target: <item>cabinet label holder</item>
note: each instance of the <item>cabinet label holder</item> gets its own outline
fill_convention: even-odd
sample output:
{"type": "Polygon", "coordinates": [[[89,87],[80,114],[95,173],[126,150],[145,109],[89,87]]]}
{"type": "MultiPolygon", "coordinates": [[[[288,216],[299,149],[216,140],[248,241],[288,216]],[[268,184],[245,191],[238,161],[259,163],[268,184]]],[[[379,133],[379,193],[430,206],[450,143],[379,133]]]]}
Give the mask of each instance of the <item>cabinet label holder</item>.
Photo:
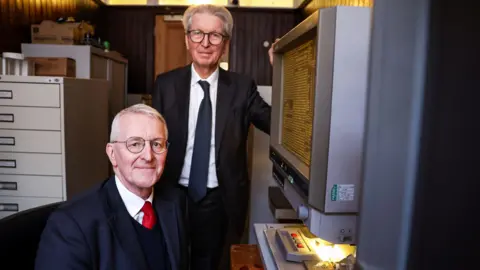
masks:
{"type": "Polygon", "coordinates": [[[15,145],[15,138],[13,137],[6,137],[0,136],[0,145],[13,146],[15,145]]]}
{"type": "Polygon", "coordinates": [[[0,90],[0,99],[13,99],[13,94],[12,90],[0,90]]]}
{"type": "Polygon", "coordinates": [[[0,114],[0,122],[9,122],[13,123],[14,121],[14,114],[0,114]]]}
{"type": "Polygon", "coordinates": [[[16,165],[16,160],[12,160],[0,159],[0,168],[14,168],[18,167],[16,165]]]}
{"type": "Polygon", "coordinates": [[[18,204],[12,203],[0,203],[0,212],[4,211],[7,212],[17,212],[19,211],[19,207],[18,204]]]}
{"type": "Polygon", "coordinates": [[[18,190],[18,186],[17,182],[7,182],[3,181],[1,182],[0,183],[0,190],[18,190]]]}

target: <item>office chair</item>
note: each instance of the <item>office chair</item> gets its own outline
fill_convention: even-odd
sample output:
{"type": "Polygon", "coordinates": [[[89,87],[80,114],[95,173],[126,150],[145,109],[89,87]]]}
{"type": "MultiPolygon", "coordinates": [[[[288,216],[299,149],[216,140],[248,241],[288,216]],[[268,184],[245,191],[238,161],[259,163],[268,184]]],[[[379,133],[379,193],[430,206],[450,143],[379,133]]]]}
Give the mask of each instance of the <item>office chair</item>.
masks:
{"type": "MultiPolygon", "coordinates": [[[[15,269],[34,269],[35,260],[37,249],[41,235],[45,226],[49,216],[62,202],[58,202],[22,211],[13,215],[0,219],[0,263],[5,266],[10,265],[15,266],[15,269]]],[[[1,265],[0,269],[4,269],[1,265]]]]}

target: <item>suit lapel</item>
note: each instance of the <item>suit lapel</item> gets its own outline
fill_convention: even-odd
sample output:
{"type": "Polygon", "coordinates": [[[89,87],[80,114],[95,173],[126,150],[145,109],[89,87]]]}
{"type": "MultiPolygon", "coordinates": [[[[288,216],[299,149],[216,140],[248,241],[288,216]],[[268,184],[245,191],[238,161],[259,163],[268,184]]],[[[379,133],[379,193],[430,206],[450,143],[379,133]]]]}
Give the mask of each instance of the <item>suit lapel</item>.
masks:
{"type": "Polygon", "coordinates": [[[215,156],[218,161],[218,155],[222,140],[227,119],[229,117],[231,108],[231,102],[234,95],[234,88],[229,77],[228,73],[224,70],[220,68],[219,70],[218,89],[216,105],[216,113],[215,142],[215,156]]]}
{"type": "Polygon", "coordinates": [[[104,204],[104,208],[107,214],[108,222],[125,253],[132,262],[132,266],[136,269],[144,270],[148,269],[147,263],[140,244],[137,237],[135,230],[132,223],[132,218],[129,214],[121,198],[116,186],[114,177],[111,177],[106,184],[106,192],[103,200],[104,204]]]}
{"type": "Polygon", "coordinates": [[[178,123],[180,123],[180,133],[183,137],[182,144],[183,145],[182,149],[185,149],[186,147],[188,132],[188,122],[189,112],[190,94],[191,72],[191,66],[189,65],[182,69],[181,77],[180,75],[175,83],[175,93],[176,101],[175,103],[177,106],[178,123]]]}
{"type": "Polygon", "coordinates": [[[155,211],[156,211],[161,228],[163,233],[167,248],[171,269],[178,269],[178,265],[176,265],[179,258],[180,253],[179,244],[177,240],[179,238],[179,234],[177,224],[177,217],[174,208],[173,202],[168,201],[156,196],[154,200],[155,211]]]}

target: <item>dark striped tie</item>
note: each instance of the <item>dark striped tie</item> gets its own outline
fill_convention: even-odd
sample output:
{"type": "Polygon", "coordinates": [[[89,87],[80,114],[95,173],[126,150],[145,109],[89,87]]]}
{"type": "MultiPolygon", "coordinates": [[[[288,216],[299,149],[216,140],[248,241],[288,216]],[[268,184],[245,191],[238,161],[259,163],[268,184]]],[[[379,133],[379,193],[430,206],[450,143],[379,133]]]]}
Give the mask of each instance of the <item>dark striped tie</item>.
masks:
{"type": "Polygon", "coordinates": [[[212,108],[209,90],[209,83],[205,81],[198,81],[204,92],[204,97],[200,105],[196,127],[195,134],[193,152],[188,188],[189,195],[193,201],[198,202],[206,195],[207,187],[211,141],[212,117],[212,108]]]}

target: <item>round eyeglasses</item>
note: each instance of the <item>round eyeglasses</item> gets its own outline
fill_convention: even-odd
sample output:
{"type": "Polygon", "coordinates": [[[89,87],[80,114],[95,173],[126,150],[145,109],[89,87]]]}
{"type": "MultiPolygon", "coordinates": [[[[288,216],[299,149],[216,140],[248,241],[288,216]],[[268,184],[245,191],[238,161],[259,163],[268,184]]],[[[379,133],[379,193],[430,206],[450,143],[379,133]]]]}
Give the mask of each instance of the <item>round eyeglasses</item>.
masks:
{"type": "Polygon", "coordinates": [[[215,32],[205,33],[199,30],[192,30],[187,33],[191,41],[195,43],[200,43],[204,40],[205,36],[208,36],[208,40],[211,45],[218,45],[222,43],[224,39],[227,39],[228,37],[222,34],[215,32]]]}
{"type": "Polygon", "coordinates": [[[137,154],[143,151],[144,147],[145,147],[146,141],[150,141],[150,146],[153,152],[159,154],[163,153],[168,149],[169,143],[167,140],[159,138],[157,139],[151,140],[146,140],[140,137],[131,137],[124,141],[113,141],[110,143],[125,143],[127,150],[131,152],[132,153],[137,154]]]}

